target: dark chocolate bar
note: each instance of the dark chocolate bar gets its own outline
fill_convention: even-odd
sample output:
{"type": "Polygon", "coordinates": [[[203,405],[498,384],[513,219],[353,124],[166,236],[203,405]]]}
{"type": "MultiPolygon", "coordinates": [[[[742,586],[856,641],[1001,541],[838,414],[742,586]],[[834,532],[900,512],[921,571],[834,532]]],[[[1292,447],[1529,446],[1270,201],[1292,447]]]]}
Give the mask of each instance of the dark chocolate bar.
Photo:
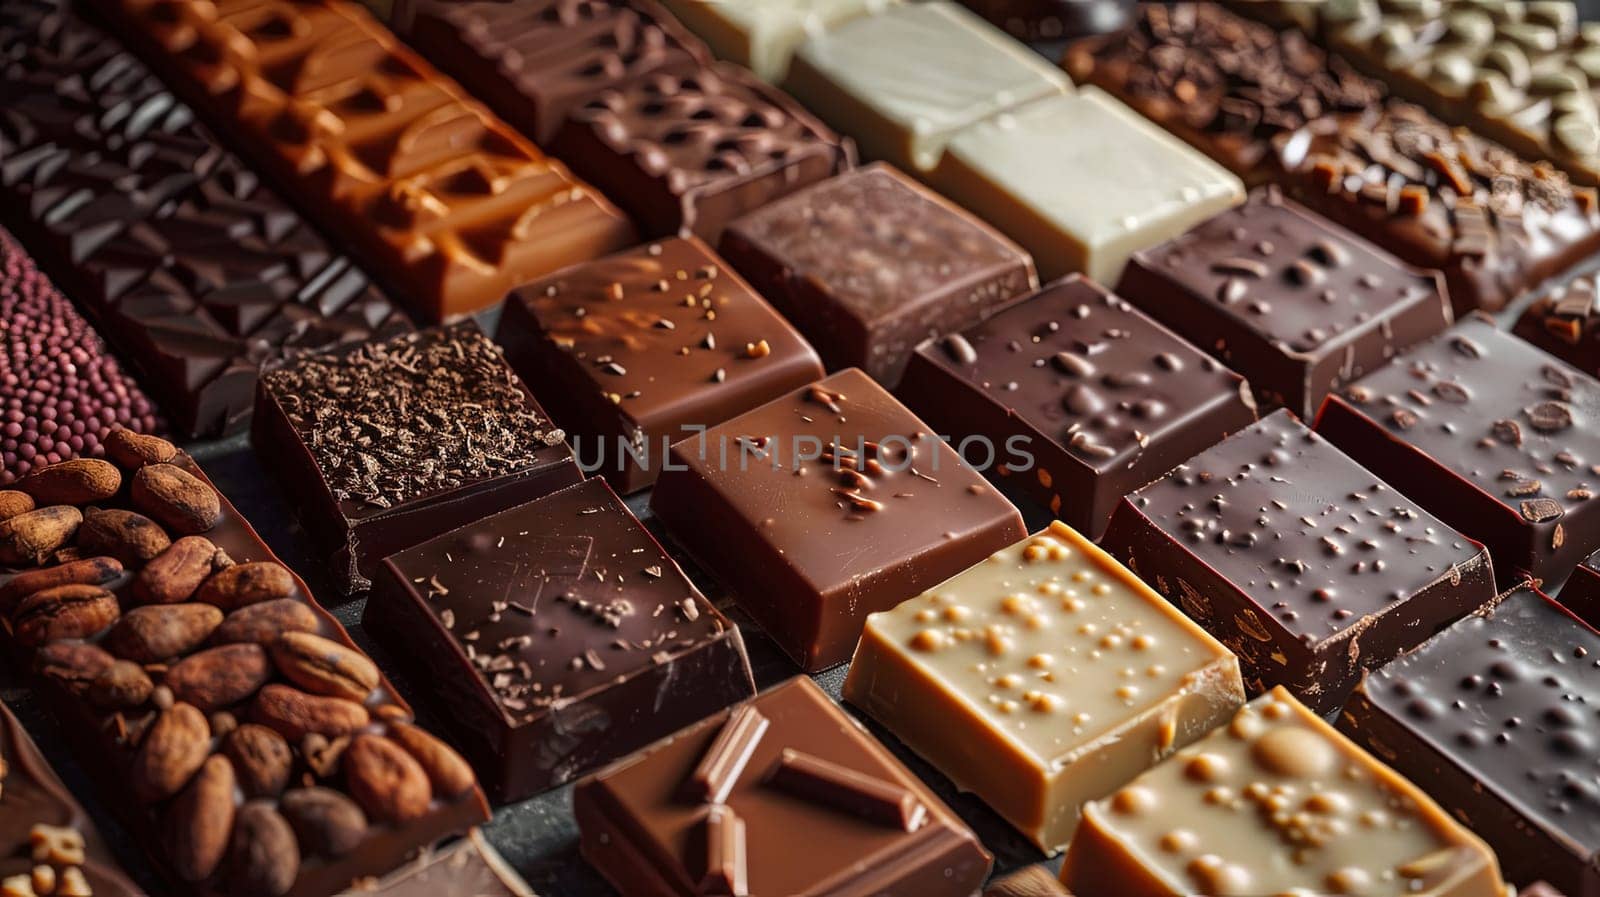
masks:
{"type": "Polygon", "coordinates": [[[1600,549],[1577,565],[1560,590],[1560,602],[1585,620],[1600,620],[1600,549]]]}

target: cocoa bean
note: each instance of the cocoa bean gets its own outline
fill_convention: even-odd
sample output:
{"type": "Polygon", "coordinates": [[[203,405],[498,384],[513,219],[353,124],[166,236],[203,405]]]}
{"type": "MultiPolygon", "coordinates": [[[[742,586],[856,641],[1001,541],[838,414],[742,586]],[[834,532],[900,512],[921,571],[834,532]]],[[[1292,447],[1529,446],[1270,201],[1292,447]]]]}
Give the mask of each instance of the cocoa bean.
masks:
{"type": "Polygon", "coordinates": [[[19,603],[12,617],[15,640],[25,648],[36,648],[47,643],[64,639],[85,639],[101,633],[118,621],[120,608],[114,594],[96,586],[72,584],[48,589],[29,596],[19,603]]]}
{"type": "Polygon", "coordinates": [[[173,531],[182,534],[196,534],[210,531],[221,519],[220,497],[213,487],[182,468],[171,464],[152,464],[141,468],[133,477],[130,494],[133,506],[173,531]]]}
{"type": "Polygon", "coordinates": [[[143,664],[151,664],[188,654],[207,640],[224,619],[219,608],[207,604],[191,603],[154,605],[134,608],[126,613],[107,636],[103,646],[117,656],[143,664]]]}
{"type": "Polygon", "coordinates": [[[59,505],[35,509],[0,521],[0,564],[13,565],[41,565],[56,551],[71,541],[84,522],[83,514],[75,507],[59,505]]]}
{"type": "Polygon", "coordinates": [[[217,871],[227,851],[236,815],[234,770],[227,757],[212,754],[204,763],[199,772],[177,798],[166,813],[165,842],[173,870],[184,882],[199,882],[209,878],[217,871]]]}
{"type": "Polygon", "coordinates": [[[423,768],[436,794],[447,799],[456,798],[474,788],[477,783],[472,767],[453,749],[431,734],[415,726],[404,723],[396,723],[389,726],[388,737],[408,752],[423,768]]]}
{"type": "Polygon", "coordinates": [[[293,769],[293,753],[287,741],[275,731],[262,725],[248,723],[240,725],[223,739],[221,750],[232,760],[241,790],[249,798],[269,798],[278,796],[287,785],[293,769]]]}
{"type": "Polygon", "coordinates": [[[293,830],[269,801],[255,800],[246,803],[237,812],[227,860],[228,894],[232,897],[281,897],[291,889],[298,877],[301,859],[293,830]]]}
{"type": "Polygon", "coordinates": [[[314,694],[345,698],[362,704],[379,683],[380,674],[374,663],[359,652],[333,641],[311,633],[291,632],[280,636],[270,647],[272,657],[282,675],[303,689],[314,694]]]}
{"type": "Polygon", "coordinates": [[[202,766],[211,752],[211,735],[208,723],[203,713],[189,704],[177,703],[161,714],[145,735],[130,771],[131,786],[136,797],[144,803],[154,803],[168,799],[179,792],[202,766]]]}
{"type": "Polygon", "coordinates": [[[173,444],[162,438],[120,428],[108,434],[102,443],[109,459],[125,470],[135,471],[147,464],[167,463],[172,461],[178,456],[178,450],[173,444]]]}
{"type": "Polygon", "coordinates": [[[320,787],[294,789],[283,795],[279,809],[293,829],[304,853],[333,859],[345,856],[357,848],[365,837],[368,829],[367,817],[356,803],[337,791],[320,787]]]}
{"type": "Polygon", "coordinates": [[[254,604],[291,597],[295,590],[293,575],[282,564],[265,561],[239,564],[220,571],[204,582],[196,596],[197,600],[217,606],[227,612],[254,604]]]}
{"type": "Polygon", "coordinates": [[[220,710],[248,699],[272,678],[272,665],[264,649],[254,644],[238,644],[214,648],[189,656],[168,671],[164,681],[178,700],[190,703],[206,712],[220,710]]]}
{"type": "Polygon", "coordinates": [[[60,462],[37,469],[16,482],[16,488],[30,495],[36,503],[44,505],[83,505],[101,501],[114,496],[121,487],[122,475],[115,465],[103,460],[90,458],[80,458],[60,462]]]}
{"type": "Polygon", "coordinates": [[[120,659],[104,671],[91,683],[87,691],[87,697],[98,707],[104,710],[127,710],[143,706],[151,697],[154,687],[153,682],[140,665],[120,659]]]}
{"type": "Polygon", "coordinates": [[[32,497],[22,491],[8,490],[0,490],[0,521],[34,510],[36,505],[32,497]]]}
{"type": "Polygon", "coordinates": [[[123,566],[112,557],[95,557],[20,573],[0,587],[0,616],[9,616],[19,601],[31,594],[64,585],[72,584],[106,586],[123,574],[123,566]]]}
{"type": "Polygon", "coordinates": [[[213,574],[232,565],[232,559],[204,536],[193,535],[181,537],[145,566],[133,582],[133,597],[141,604],[170,604],[188,601],[203,582],[213,574]]]}
{"type": "Polygon", "coordinates": [[[41,647],[34,657],[34,669],[36,673],[59,684],[73,694],[81,697],[87,695],[95,680],[117,662],[114,657],[97,646],[78,642],[58,642],[41,647]]]}
{"type": "Polygon", "coordinates": [[[355,737],[343,757],[343,767],[350,794],[371,818],[390,823],[400,824],[420,818],[428,812],[432,799],[432,789],[428,778],[422,767],[409,753],[393,742],[379,736],[364,734],[355,737]]]}
{"type": "Polygon", "coordinates": [[[165,551],[171,544],[170,537],[156,522],[141,514],[120,509],[90,510],[78,532],[78,546],[88,553],[107,555],[116,559],[129,568],[139,568],[165,551]]]}
{"type": "Polygon", "coordinates": [[[368,712],[362,705],[343,699],[310,695],[297,689],[279,684],[271,684],[261,689],[254,704],[253,717],[256,721],[273,729],[292,743],[298,743],[309,734],[315,733],[331,738],[352,734],[366,726],[370,720],[368,712]]]}
{"type": "Polygon", "coordinates": [[[215,640],[220,643],[250,642],[266,645],[276,640],[280,635],[290,632],[314,632],[320,628],[318,617],[305,603],[292,598],[286,598],[243,607],[228,615],[214,635],[215,640]]]}

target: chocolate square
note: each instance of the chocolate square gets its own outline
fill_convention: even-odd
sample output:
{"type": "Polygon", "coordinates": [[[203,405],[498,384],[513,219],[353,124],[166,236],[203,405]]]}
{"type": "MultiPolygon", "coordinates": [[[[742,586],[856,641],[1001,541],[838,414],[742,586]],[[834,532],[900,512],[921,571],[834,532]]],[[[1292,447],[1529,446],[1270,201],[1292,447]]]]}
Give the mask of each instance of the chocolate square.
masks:
{"type": "Polygon", "coordinates": [[[1446,522],[1489,547],[1502,589],[1526,576],[1553,584],[1600,546],[1600,476],[1595,465],[1600,464],[1600,383],[1496,328],[1489,319],[1473,316],[1433,341],[1416,347],[1385,368],[1330,397],[1317,422],[1317,430],[1381,478],[1405,485],[1406,494],[1446,522]]]}
{"type": "Polygon", "coordinates": [[[1243,379],[1131,305],[1077,274],[1015,303],[972,328],[917,348],[898,393],[904,401],[938,431],[965,448],[969,439],[984,439],[1001,458],[1021,453],[1020,463],[1009,461],[999,471],[1071,526],[1098,539],[1120,498],[1255,420],[1255,402],[1243,379]]]}
{"type": "Polygon", "coordinates": [[[384,559],[363,617],[368,630],[431,685],[429,693],[497,804],[520,800],[569,781],[755,692],[741,634],[699,592],[602,480],[592,479],[523,505],[494,514],[384,559]]]}
{"type": "Polygon", "coordinates": [[[831,179],[740,218],[724,232],[720,248],[727,259],[816,344],[830,368],[857,366],[891,389],[898,382],[911,352],[920,341],[970,326],[1013,297],[1037,286],[1032,260],[1023,250],[975,217],[884,164],[876,163],[831,179]]]}
{"type": "Polygon", "coordinates": [[[1414,270],[1369,243],[1283,199],[1275,186],[1256,190],[1244,205],[1220,214],[1179,237],[1133,255],[1117,289],[1120,294],[1244,375],[1266,408],[1285,407],[1310,420],[1328,393],[1385,364],[1403,349],[1443,331],[1454,321],[1439,272],[1414,270]]]}
{"type": "Polygon", "coordinates": [[[848,660],[867,614],[892,607],[1022,538],[1025,531],[1018,511],[915,416],[861,371],[849,368],[675,445],[651,497],[651,510],[698,565],[725,582],[737,601],[801,667],[814,672],[848,660]]]}
{"type": "Polygon", "coordinates": [[[1321,714],[1340,708],[1361,674],[1420,644],[1431,632],[1489,602],[1496,592],[1488,552],[1415,504],[1282,410],[1191,459],[1162,479],[1127,497],[1114,513],[1102,545],[1239,655],[1247,682],[1257,693],[1282,684],[1321,714]]]}
{"type": "Polygon", "coordinates": [[[924,785],[808,679],[799,676],[732,710],[704,721],[581,782],[573,795],[584,857],[623,894],[680,897],[711,894],[805,897],[967,897],[984,884],[992,862],[976,836],[924,785]]]}
{"type": "Polygon", "coordinates": [[[748,68],[764,81],[774,84],[782,82],[797,47],[813,34],[835,27],[852,18],[879,13],[897,0],[765,0],[729,3],[724,0],[662,0],[662,4],[703,40],[718,57],[748,68]]]}
{"type": "Polygon", "coordinates": [[[574,171],[620,202],[649,238],[693,234],[714,243],[727,223],[740,215],[854,165],[854,149],[848,139],[839,137],[788,97],[734,65],[718,64],[687,73],[661,72],[602,92],[571,113],[551,144],[552,152],[572,165],[574,171]]]}
{"type": "Polygon", "coordinates": [[[1595,780],[1595,751],[1600,742],[1600,634],[1534,589],[1521,587],[1490,609],[1459,621],[1416,650],[1366,677],[1342,715],[1339,726],[1379,757],[1418,783],[1496,850],[1512,882],[1546,879],[1566,894],[1600,894],[1600,789],[1595,780]]]}
{"type": "Polygon", "coordinates": [[[264,464],[277,475],[304,528],[329,566],[336,585],[348,594],[366,590],[373,570],[383,557],[495,512],[554,491],[583,478],[563,437],[494,345],[472,321],[293,360],[260,377],[251,442],[264,464]]]}
{"type": "Polygon", "coordinates": [[[603,472],[624,495],[652,484],[671,444],[824,376],[821,362],[806,341],[704,243],[693,237],[669,239],[568,269],[514,291],[505,307],[497,336],[512,364],[528,382],[539,384],[545,405],[573,442],[585,469],[603,472]]]}

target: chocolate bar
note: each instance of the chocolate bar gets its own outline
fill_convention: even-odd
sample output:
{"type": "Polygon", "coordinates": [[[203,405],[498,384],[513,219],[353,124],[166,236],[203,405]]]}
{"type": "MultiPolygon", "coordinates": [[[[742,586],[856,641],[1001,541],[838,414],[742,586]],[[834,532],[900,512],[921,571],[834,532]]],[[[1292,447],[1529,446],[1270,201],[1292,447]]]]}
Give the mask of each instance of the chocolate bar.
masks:
{"type": "Polygon", "coordinates": [[[1072,40],[1091,35],[1117,31],[1127,26],[1136,5],[1132,0],[961,0],[967,7],[1019,39],[1030,42],[1072,40]]]}
{"type": "Polygon", "coordinates": [[[1031,51],[966,9],[948,1],[896,4],[876,15],[857,17],[809,37],[798,49],[783,84],[785,89],[840,131],[854,138],[867,159],[887,161],[906,172],[923,176],[937,165],[948,141],[964,129],[1031,100],[1070,91],[1067,78],[1031,51]]]}
{"type": "Polygon", "coordinates": [[[387,558],[380,568],[363,618],[367,629],[430,684],[441,718],[446,719],[497,803],[520,800],[564,783],[755,693],[741,634],[694,586],[601,479],[593,479],[485,518],[387,558]]]}
{"type": "Polygon", "coordinates": [[[1019,247],[977,219],[882,162],[830,179],[738,219],[722,236],[723,255],[816,344],[830,368],[857,366],[891,389],[898,382],[911,352],[920,341],[969,327],[1012,298],[1038,286],[1032,260],[1019,247]]]}
{"type": "Polygon", "coordinates": [[[1015,303],[972,328],[918,347],[898,393],[911,409],[958,446],[1018,447],[1027,457],[996,470],[1059,518],[1094,539],[1102,534],[1116,504],[1126,495],[1256,419],[1255,400],[1243,379],[1137,309],[1093,282],[1074,275],[1015,303]]]}
{"type": "Polygon", "coordinates": [[[1596,551],[1577,565],[1560,590],[1560,601],[1584,620],[1600,620],[1600,551],[1596,551]]]}
{"type": "Polygon", "coordinates": [[[1516,335],[1589,375],[1600,377],[1600,294],[1600,275],[1588,271],[1545,290],[1522,312],[1511,331],[1516,335]]]}
{"type": "Polygon", "coordinates": [[[892,608],[1025,536],[1019,512],[921,421],[858,369],[847,369],[674,445],[650,499],[653,513],[699,566],[726,583],[738,604],[805,670],[818,671],[848,660],[868,613],[892,608]]]}
{"type": "Polygon", "coordinates": [[[1078,897],[1172,897],[1187,895],[1320,893],[1425,894],[1434,897],[1504,897],[1505,887],[1493,852],[1415,785],[1378,762],[1279,687],[1244,707],[1229,723],[1156,767],[1107,799],[1090,804],[1061,870],[1063,884],[1078,897]]]}
{"type": "Polygon", "coordinates": [[[569,113],[603,91],[661,71],[690,75],[710,59],[705,47],[650,0],[538,0],[530,4],[499,0],[418,0],[406,37],[422,56],[449,72],[473,95],[541,146],[548,145],[569,113]]]}
{"type": "Polygon", "coordinates": [[[1283,685],[1319,714],[1338,710],[1362,674],[1416,646],[1439,628],[1491,601],[1496,591],[1489,553],[1407,498],[1416,476],[1394,478],[1409,488],[1401,494],[1286,413],[1280,410],[1192,459],[1162,479],[1128,496],[1115,512],[1101,545],[1238,654],[1253,693],[1283,685]]]}
{"type": "MultiPolygon", "coordinates": [[[[236,432],[247,426],[259,364],[277,357],[412,329],[410,320],[369,284],[367,277],[215,141],[145,66],[104,33],[55,0],[29,0],[10,5],[0,27],[0,43],[16,49],[0,65],[6,82],[4,112],[0,114],[0,216],[10,223],[60,289],[77,302],[137,374],[177,432],[194,438],[236,432]]],[[[133,429],[150,430],[150,423],[124,413],[133,429]]]]}
{"type": "Polygon", "coordinates": [[[621,213],[431,67],[357,6],[344,0],[263,5],[253,0],[100,0],[95,4],[240,152],[276,180],[290,198],[351,250],[419,315],[435,321],[464,315],[499,303],[510,288],[561,267],[621,248],[633,242],[634,230],[621,213]]]}
{"type": "Polygon", "coordinates": [[[1066,847],[1086,801],[1102,798],[1170,754],[1228,720],[1246,700],[1237,657],[1085,537],[1059,522],[895,608],[869,616],[842,693],[965,791],[976,794],[1040,848],[1052,852],[1066,847]]]}
{"type": "Polygon", "coordinates": [[[1256,190],[1244,205],[1220,214],[1179,237],[1132,255],[1117,292],[1245,376],[1265,408],[1285,407],[1310,420],[1327,394],[1386,364],[1401,350],[1443,332],[1454,322],[1441,274],[1413,269],[1374,246],[1283,198],[1275,186],[1256,190]]]}
{"type": "Polygon", "coordinates": [[[1129,254],[1171,238],[1245,199],[1244,185],[1235,176],[1098,89],[1086,86],[1075,94],[1041,100],[966,128],[952,139],[929,184],[1014,239],[1032,255],[1042,278],[1050,280],[1072,273],[1084,273],[1099,283],[1116,283],[1129,254]]]}
{"type": "Polygon", "coordinates": [[[573,794],[584,857],[623,894],[680,897],[717,894],[869,897],[970,897],[986,880],[992,861],[975,835],[924,785],[810,681],[802,676],[770,690],[753,700],[682,731],[580,783],[573,794]]]}
{"type": "Polygon", "coordinates": [[[709,45],[715,55],[750,69],[765,82],[779,85],[786,74],[794,51],[809,35],[825,31],[855,17],[878,13],[899,0],[745,0],[736,4],[718,0],[661,0],[662,4],[709,45]]]}
{"type": "Polygon", "coordinates": [[[1330,397],[1319,418],[1317,430],[1378,476],[1405,485],[1406,494],[1453,527],[1488,546],[1503,589],[1526,577],[1554,583],[1600,546],[1600,500],[1595,500],[1596,462],[1600,460],[1600,433],[1590,417],[1600,405],[1600,383],[1498,329],[1488,319],[1473,316],[1433,341],[1416,347],[1385,368],[1330,397]]]}
{"type": "Polygon", "coordinates": [[[538,897],[520,875],[495,849],[479,829],[473,829],[469,835],[448,847],[427,853],[406,866],[378,880],[360,883],[342,897],[516,897],[538,897]]]}
{"type": "Polygon", "coordinates": [[[108,439],[107,460],[79,459],[35,471],[16,485],[37,507],[0,521],[0,640],[26,666],[98,787],[125,820],[175,894],[215,897],[320,897],[340,891],[359,878],[389,872],[412,852],[487,819],[489,811],[469,766],[450,747],[412,724],[410,710],[379,671],[190,459],[164,440],[117,431],[108,439]]]}
{"type": "Polygon", "coordinates": [[[93,895],[97,897],[144,897],[144,891],[125,873],[105,843],[86,810],[70,792],[5,703],[0,703],[0,893],[42,895],[54,893],[93,895]]]}
{"type": "Polygon", "coordinates": [[[254,449],[279,478],[306,531],[329,566],[337,586],[347,594],[367,590],[373,570],[384,557],[490,514],[560,489],[583,478],[558,430],[494,345],[472,321],[296,360],[262,375],[251,438],[254,449]]]}
{"type": "Polygon", "coordinates": [[[1050,871],[1046,867],[1035,865],[996,879],[984,892],[984,897],[1073,897],[1050,871]]]}
{"type": "Polygon", "coordinates": [[[511,293],[496,334],[510,362],[528,382],[540,384],[549,411],[576,447],[576,453],[587,470],[603,472],[624,495],[651,485],[672,444],[824,376],[821,362],[806,341],[704,243],[693,237],[671,239],[570,268],[511,293]]]}
{"type": "Polygon", "coordinates": [[[572,113],[551,143],[552,152],[569,162],[575,171],[618,200],[650,238],[693,234],[713,243],[731,219],[854,165],[854,148],[793,101],[736,66],[718,64],[688,72],[661,72],[602,91],[572,113]]]}
{"type": "Polygon", "coordinates": [[[1593,778],[1593,751],[1600,738],[1600,634],[1532,588],[1519,588],[1492,607],[1456,623],[1413,652],[1367,676],[1340,718],[1340,728],[1383,760],[1425,788],[1458,819],[1494,846],[1512,882],[1526,884],[1542,878],[1569,894],[1600,894],[1600,797],[1593,778]]]}

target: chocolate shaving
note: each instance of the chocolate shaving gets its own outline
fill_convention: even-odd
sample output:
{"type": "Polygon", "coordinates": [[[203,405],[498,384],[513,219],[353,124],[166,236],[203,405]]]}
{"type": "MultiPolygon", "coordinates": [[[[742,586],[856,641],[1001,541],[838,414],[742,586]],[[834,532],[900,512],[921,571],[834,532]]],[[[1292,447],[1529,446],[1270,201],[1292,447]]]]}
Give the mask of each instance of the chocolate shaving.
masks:
{"type": "Polygon", "coordinates": [[[769,784],[797,797],[825,805],[879,824],[895,827],[907,832],[915,831],[928,812],[911,791],[901,786],[793,749],[784,749],[779,765],[770,773],[769,784]]]}

